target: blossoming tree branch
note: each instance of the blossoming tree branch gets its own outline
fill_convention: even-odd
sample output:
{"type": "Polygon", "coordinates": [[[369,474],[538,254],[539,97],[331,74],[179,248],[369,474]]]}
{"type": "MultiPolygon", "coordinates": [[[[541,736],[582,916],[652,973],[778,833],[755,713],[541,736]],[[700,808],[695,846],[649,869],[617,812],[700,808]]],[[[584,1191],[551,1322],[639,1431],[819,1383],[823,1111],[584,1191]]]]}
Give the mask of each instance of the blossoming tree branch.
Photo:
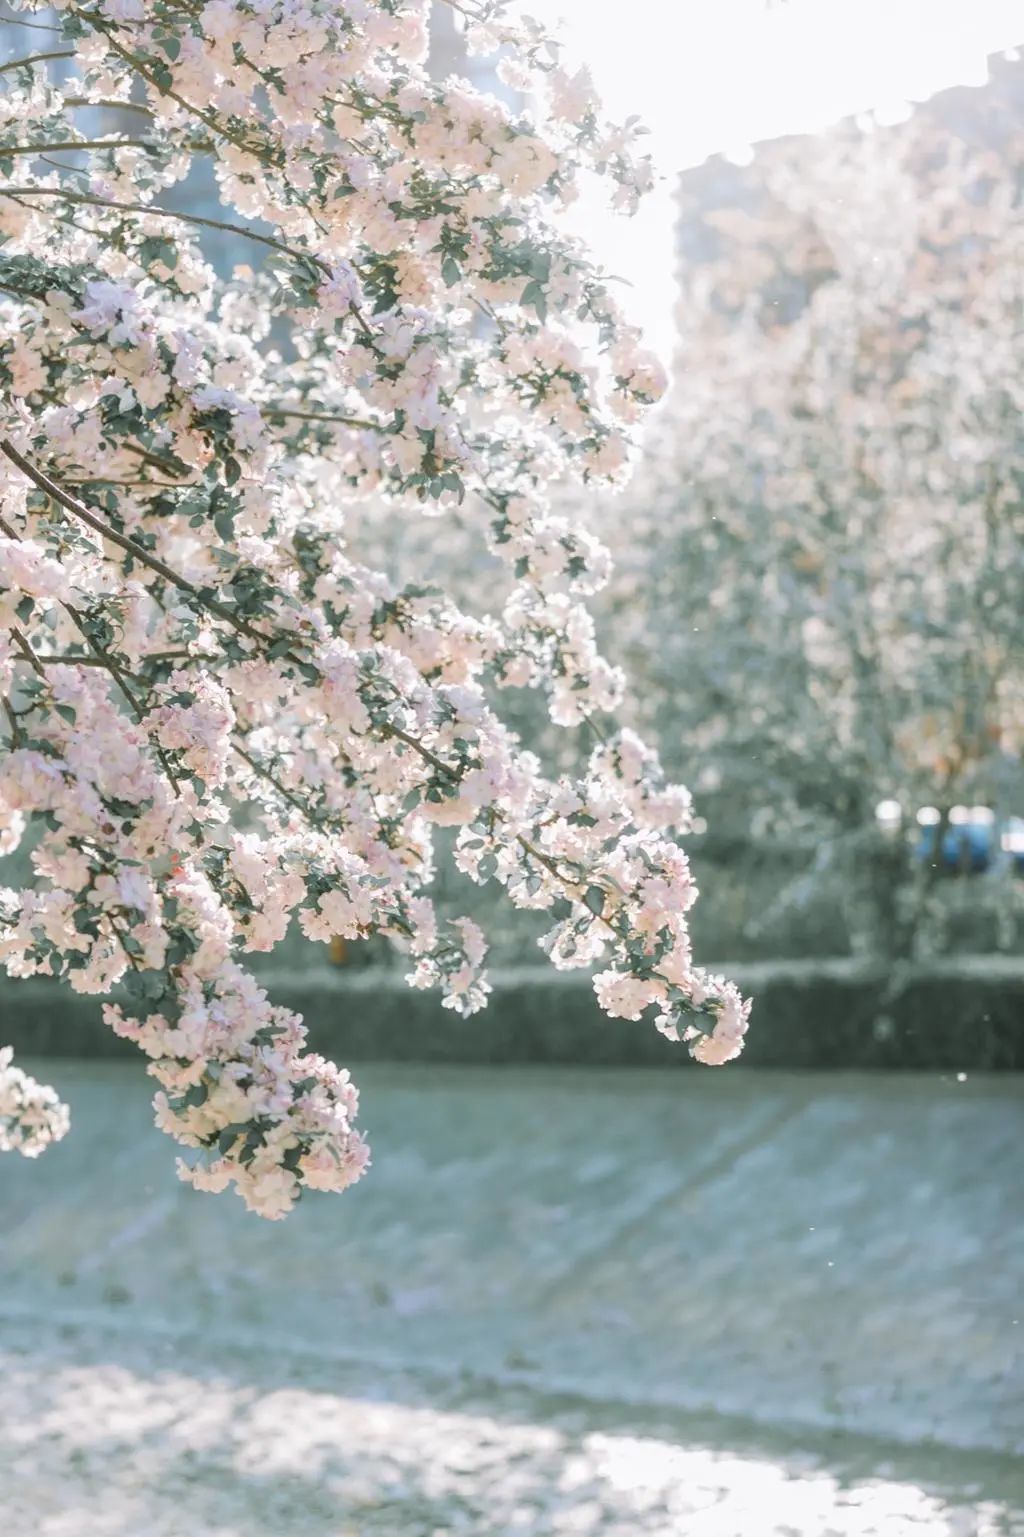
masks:
{"type": "MultiPolygon", "coordinates": [[[[116,994],[104,1018],[151,1059],[157,1123],[189,1151],[178,1172],[201,1190],[236,1188],[252,1211],[282,1217],[304,1189],[343,1190],[369,1162],[349,1073],[305,1049],[302,1021],[270,1000],[244,965],[245,953],[271,950],[294,919],[311,940],[384,934],[408,954],[412,986],[440,988],[447,1006],[468,1014],[485,1004],[484,936],[469,918],[443,922],[430,900],[433,828],[456,825],[455,862],[472,882],[498,881],[515,907],[551,910],[554,925],[542,942],[556,967],[601,965],[593,985],[608,1014],[653,1022],[707,1064],[738,1054],[749,1009],[733,985],[694,967],[685,916],[697,893],[676,835],[689,825],[688,793],[664,782],[655,753],[610,720],[625,680],[598,652],[585,600],[607,577],[607,555],[587,529],[556,510],[558,482],[614,483],[628,468],[631,431],[664,382],[585,252],[558,222],[582,172],[599,174],[627,212],[651,180],[634,127],[604,124],[586,73],[569,74],[552,39],[487,0],[459,5],[470,49],[499,56],[502,76],[535,105],[528,118],[455,78],[437,85],[425,73],[428,0],[56,0],[62,37],[40,31],[40,52],[3,64],[0,121],[0,645],[6,737],[0,775],[0,835],[7,852],[30,830],[33,886],[0,891],[0,953],[10,976],[60,975],[79,993],[116,994]],[[374,497],[442,521],[457,504],[508,574],[491,615],[473,616],[434,588],[398,585],[346,552],[345,507],[374,497]],[[552,779],[502,722],[493,702],[507,686],[544,690],[556,724],[593,727],[594,749],[577,776],[552,779]],[[171,192],[200,168],[215,177],[224,218],[203,218],[171,192]],[[229,230],[252,260],[221,282],[203,251],[212,230],[229,230]]],[[[66,1108],[11,1063],[0,1055],[0,1146],[34,1155],[67,1130],[66,1108]]]]}

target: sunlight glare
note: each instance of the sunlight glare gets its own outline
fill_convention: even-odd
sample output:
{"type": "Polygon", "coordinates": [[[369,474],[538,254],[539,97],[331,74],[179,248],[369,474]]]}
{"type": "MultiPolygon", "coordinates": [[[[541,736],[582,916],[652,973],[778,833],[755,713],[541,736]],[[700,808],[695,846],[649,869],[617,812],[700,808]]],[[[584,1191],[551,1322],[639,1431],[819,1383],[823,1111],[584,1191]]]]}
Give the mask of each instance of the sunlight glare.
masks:
{"type": "Polygon", "coordinates": [[[593,0],[547,0],[546,14],[563,18],[573,57],[587,61],[611,116],[620,119],[638,112],[651,130],[651,148],[665,181],[633,222],[617,219],[586,197],[575,211],[576,228],[608,254],[609,266],[634,286],[628,307],[663,354],[671,350],[670,316],[674,297],[674,174],[720,151],[741,160],[755,142],[787,134],[819,131],[846,115],[873,111],[881,121],[898,121],[912,103],[954,84],[984,84],[987,56],[1024,42],[1024,12],[1009,0],[858,0],[719,0],[714,7],[685,0],[632,0],[626,28],[619,7],[595,5],[593,0]]]}

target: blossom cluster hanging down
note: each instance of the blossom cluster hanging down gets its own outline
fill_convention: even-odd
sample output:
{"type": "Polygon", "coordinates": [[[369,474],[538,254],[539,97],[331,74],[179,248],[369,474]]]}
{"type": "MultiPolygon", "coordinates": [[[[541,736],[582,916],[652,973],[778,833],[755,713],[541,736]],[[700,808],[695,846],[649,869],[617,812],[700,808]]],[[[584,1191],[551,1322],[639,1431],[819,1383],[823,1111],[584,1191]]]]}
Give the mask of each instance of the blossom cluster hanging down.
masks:
{"type": "MultiPolygon", "coordinates": [[[[634,126],[605,124],[585,72],[567,73],[556,42],[487,0],[458,6],[468,47],[499,56],[498,73],[534,104],[527,117],[456,76],[435,84],[425,69],[430,5],[418,0],[56,0],[63,39],[1,68],[0,119],[0,651],[6,736],[0,774],[0,847],[9,852],[31,826],[32,888],[0,890],[0,956],[10,976],[63,976],[79,993],[118,994],[105,1019],[149,1056],[158,1124],[192,1152],[178,1171],[201,1190],[236,1189],[264,1217],[284,1216],[304,1188],[342,1190],[368,1163],[349,1074],[305,1049],[301,1020],[270,1001],[241,958],[274,947],[293,921],[312,940],[385,934],[410,956],[412,986],[440,988],[447,1006],[468,1014],[485,1004],[484,936],[470,919],[444,921],[430,900],[433,827],[457,826],[456,863],[473,882],[498,881],[517,907],[555,910],[544,944],[556,966],[592,966],[602,1008],[630,1020],[654,1010],[658,1027],[709,1064],[739,1052],[749,1009],[731,984],[694,968],[685,917],[697,893],[675,833],[688,829],[687,792],[665,784],[654,752],[609,721],[625,681],[599,653],[584,600],[607,578],[604,548],[552,501],[559,481],[618,482],[629,466],[631,429],[665,384],[583,248],[559,224],[582,173],[600,175],[627,212],[652,178],[634,126]],[[345,539],[346,508],[370,498],[436,517],[472,518],[496,563],[493,614],[472,616],[433,587],[403,585],[359,563],[345,539]],[[495,693],[509,686],[542,689],[556,724],[593,724],[599,743],[578,777],[551,779],[494,712],[495,693]],[[228,233],[250,258],[228,281],[216,276],[204,242],[228,233]],[[217,186],[218,217],[199,215],[196,187],[217,186]]],[[[65,1128],[60,1108],[13,1081],[0,1077],[2,1142],[30,1152],[65,1128]]]]}
{"type": "Polygon", "coordinates": [[[69,1128],[69,1113],[67,1107],[60,1102],[54,1090],[37,1082],[13,1064],[11,1047],[0,1048],[0,1151],[17,1150],[27,1157],[36,1158],[49,1144],[62,1138],[69,1128]]]}

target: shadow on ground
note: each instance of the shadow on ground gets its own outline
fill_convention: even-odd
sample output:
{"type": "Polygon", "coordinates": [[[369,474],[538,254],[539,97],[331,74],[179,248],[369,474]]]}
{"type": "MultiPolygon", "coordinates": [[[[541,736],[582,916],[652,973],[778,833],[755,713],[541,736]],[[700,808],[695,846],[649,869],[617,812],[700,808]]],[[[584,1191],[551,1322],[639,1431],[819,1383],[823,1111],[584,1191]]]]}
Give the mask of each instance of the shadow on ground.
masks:
{"type": "Polygon", "coordinates": [[[1021,1377],[1020,1092],[1016,1079],[391,1068],[364,1069],[364,1119],[375,1143],[375,1170],[345,1198],[314,1198],[285,1224],[263,1225],[228,1198],[201,1197],[173,1181],[173,1148],[150,1127],[145,1080],[125,1066],[48,1063],[77,1120],[71,1137],[36,1165],[4,1163],[0,1207],[0,1475],[7,1531],[53,1537],[294,1537],[584,1534],[588,1537],[870,1537],[991,1537],[1024,1534],[1021,1377]]]}

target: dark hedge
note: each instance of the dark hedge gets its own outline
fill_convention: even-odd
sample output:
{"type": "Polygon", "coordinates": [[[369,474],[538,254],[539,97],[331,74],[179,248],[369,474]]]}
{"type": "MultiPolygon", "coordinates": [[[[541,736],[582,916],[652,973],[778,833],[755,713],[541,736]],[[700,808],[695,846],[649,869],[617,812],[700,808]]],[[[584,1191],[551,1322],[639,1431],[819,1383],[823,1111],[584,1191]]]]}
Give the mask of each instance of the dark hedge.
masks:
{"type": "MultiPolygon", "coordinates": [[[[895,976],[880,967],[847,960],[721,965],[756,999],[743,1065],[797,1068],[1024,1069],[1024,961],[976,955],[912,966],[895,976]]],[[[650,1024],[606,1019],[597,1007],[586,976],[536,967],[494,973],[494,992],[487,1010],[466,1020],[442,1008],[434,995],[407,990],[398,974],[373,968],[351,971],[323,967],[265,972],[262,979],[274,999],[304,1013],[314,1047],[347,1062],[371,1059],[478,1064],[546,1062],[617,1065],[677,1064],[686,1054],[662,1038],[650,1024]]],[[[0,1041],[29,1056],[132,1056],[136,1050],[102,1025],[99,1000],[75,996],[58,983],[38,981],[0,983],[0,1041]]]]}

